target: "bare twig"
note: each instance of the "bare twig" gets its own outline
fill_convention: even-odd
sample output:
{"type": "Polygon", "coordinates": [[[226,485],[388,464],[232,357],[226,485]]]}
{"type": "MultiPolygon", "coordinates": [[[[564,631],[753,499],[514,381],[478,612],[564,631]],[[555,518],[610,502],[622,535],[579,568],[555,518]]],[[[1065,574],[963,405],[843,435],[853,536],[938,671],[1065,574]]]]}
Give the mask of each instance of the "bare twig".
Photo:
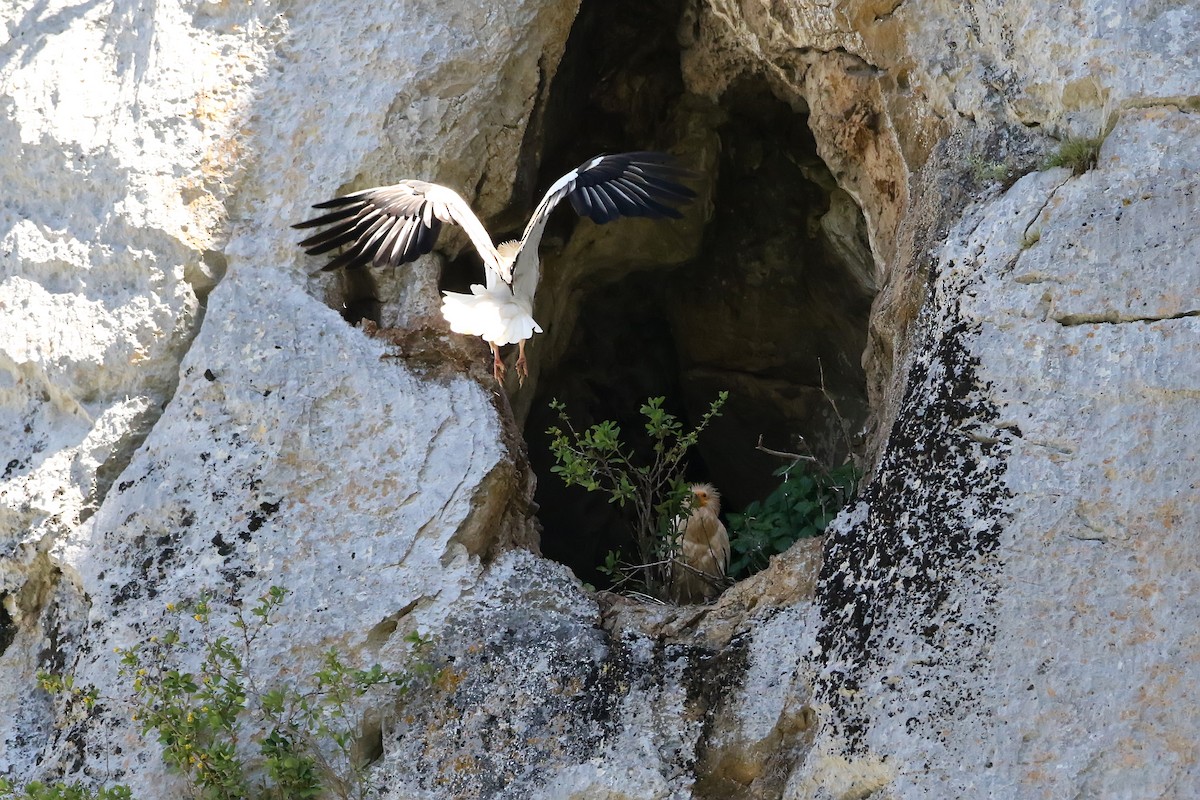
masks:
{"type": "Polygon", "coordinates": [[[854,456],[853,438],[850,429],[850,425],[840,411],[836,401],[826,386],[823,369],[823,365],[820,359],[818,359],[818,364],[820,379],[821,392],[833,410],[835,414],[838,424],[839,432],[847,449],[847,453],[850,457],[854,456]]]}
{"type": "Polygon", "coordinates": [[[663,606],[669,605],[670,604],[651,595],[635,591],[629,591],[625,595],[645,602],[663,606]]]}
{"type": "Polygon", "coordinates": [[[725,575],[715,575],[699,569],[688,564],[678,559],[671,559],[672,564],[696,575],[706,581],[715,586],[722,586],[731,585],[732,582],[725,575]]]}
{"type": "Polygon", "coordinates": [[[794,461],[818,462],[818,459],[813,456],[792,453],[773,449],[765,447],[763,443],[763,435],[760,433],[756,449],[769,455],[794,461]]]}

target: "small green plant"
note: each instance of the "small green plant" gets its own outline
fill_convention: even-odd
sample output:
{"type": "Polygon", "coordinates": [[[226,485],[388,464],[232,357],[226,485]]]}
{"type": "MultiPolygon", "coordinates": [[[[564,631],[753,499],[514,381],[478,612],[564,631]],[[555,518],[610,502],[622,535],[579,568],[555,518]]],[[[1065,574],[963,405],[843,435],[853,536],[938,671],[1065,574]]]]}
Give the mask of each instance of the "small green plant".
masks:
{"type": "Polygon", "coordinates": [[[27,784],[19,790],[8,779],[0,778],[0,800],[131,800],[132,796],[128,787],[118,786],[94,790],[86,788],[80,783],[67,784],[63,782],[48,784],[34,781],[27,784]]]}
{"type": "Polygon", "coordinates": [[[778,470],[774,473],[784,480],[764,501],[754,501],[741,513],[728,513],[730,544],[732,553],[729,574],[736,579],[744,578],[766,567],[771,555],[784,552],[797,540],[822,535],[830,520],[854,497],[860,475],[851,461],[827,471],[797,461],[778,470]]]}
{"type": "Polygon", "coordinates": [[[145,733],[156,732],[168,764],[190,778],[202,800],[238,800],[249,796],[287,800],[314,798],[329,792],[342,799],[366,797],[365,767],[355,750],[357,724],[352,713],[354,701],[383,684],[403,692],[432,671],[420,657],[428,642],[415,634],[408,637],[414,653],[406,670],[392,672],[378,665],[366,670],[348,668],[335,648],[328,651],[309,685],[260,688],[247,664],[257,639],[271,624],[288,591],[273,585],[251,610],[252,620],[238,614],[231,625],[240,633],[235,639],[212,632],[212,598],[203,594],[192,606],[167,606],[192,618],[199,635],[186,643],[177,627],[143,645],[120,651],[122,675],[130,678],[138,712],[133,716],[145,733]],[[200,675],[176,667],[181,653],[202,654],[200,675]],[[246,761],[244,743],[254,743],[262,760],[246,761]]]}
{"type": "Polygon", "coordinates": [[[1101,146],[1103,142],[1103,137],[1078,138],[1068,137],[1060,146],[1057,151],[1046,159],[1045,168],[1062,167],[1070,168],[1074,175],[1080,175],[1096,166],[1101,146]]]}
{"type": "Polygon", "coordinates": [[[1024,236],[1021,243],[1021,249],[1024,250],[1031,248],[1040,241],[1041,235],[1041,231],[1037,229],[1030,229],[1024,236]]]}
{"type": "MultiPolygon", "coordinates": [[[[0,778],[0,800],[131,800],[132,795],[128,787],[120,785],[104,788],[92,789],[79,782],[68,784],[61,781],[51,784],[33,780],[19,789],[8,779],[0,778]]],[[[79,687],[70,675],[63,676],[39,671],[37,678],[39,686],[49,693],[63,697],[66,701],[64,712],[68,720],[76,721],[84,719],[88,716],[98,700],[98,693],[95,687],[79,687]]]]}
{"type": "MultiPolygon", "coordinates": [[[[263,632],[275,623],[274,616],[286,598],[287,590],[273,585],[251,610],[249,620],[239,611],[231,623],[236,632],[232,637],[214,631],[212,597],[205,594],[192,604],[168,604],[167,609],[180,617],[180,623],[145,643],[117,651],[120,657],[119,675],[130,680],[132,718],[145,734],[156,733],[168,765],[188,778],[192,796],[201,800],[299,800],[326,796],[359,800],[367,796],[366,763],[357,751],[357,701],[380,686],[404,693],[435,673],[424,657],[429,641],[415,634],[406,637],[411,647],[409,662],[401,671],[385,671],[379,664],[365,670],[349,668],[335,648],[324,653],[322,665],[306,684],[261,687],[250,667],[251,654],[263,632]],[[180,668],[185,656],[200,656],[199,674],[180,668]],[[192,628],[185,638],[182,628],[185,623],[192,628]]],[[[0,782],[0,800],[130,800],[128,788],[116,787],[91,793],[79,786],[28,784],[20,795],[7,783],[0,782]]],[[[49,692],[67,697],[68,706],[90,709],[97,699],[96,689],[77,687],[72,677],[42,674],[38,682],[49,692]]]]}
{"type": "Polygon", "coordinates": [[[721,391],[695,428],[685,432],[681,421],[663,408],[664,397],[649,398],[639,411],[647,419],[644,427],[649,444],[648,463],[639,463],[633,449],[622,442],[620,427],[613,421],[600,422],[581,432],[574,427],[563,403],[553,399],[549,405],[558,415],[561,425],[551,426],[547,431],[556,465],[550,469],[569,486],[580,486],[589,491],[603,491],[609,495],[609,501],[631,512],[631,527],[637,551],[637,563],[622,561],[620,553],[610,552],[600,571],[612,577],[616,586],[633,582],[655,597],[665,597],[670,563],[675,554],[676,518],[688,511],[685,507],[690,494],[683,480],[687,453],[697,442],[699,436],[720,413],[728,398],[728,392],[721,391]]]}
{"type": "Polygon", "coordinates": [[[991,183],[996,182],[1007,185],[1017,177],[1016,169],[1007,161],[988,161],[978,156],[972,156],[968,161],[975,181],[982,183],[991,183]]]}

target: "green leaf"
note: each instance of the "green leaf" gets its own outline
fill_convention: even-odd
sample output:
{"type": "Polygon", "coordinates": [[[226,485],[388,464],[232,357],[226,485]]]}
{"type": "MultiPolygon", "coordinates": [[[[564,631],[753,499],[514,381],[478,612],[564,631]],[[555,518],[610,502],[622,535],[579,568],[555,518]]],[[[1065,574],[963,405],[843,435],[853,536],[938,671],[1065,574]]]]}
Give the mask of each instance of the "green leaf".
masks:
{"type": "Polygon", "coordinates": [[[819,508],[818,504],[811,500],[805,499],[801,499],[793,504],[792,509],[795,513],[807,516],[819,508]]]}

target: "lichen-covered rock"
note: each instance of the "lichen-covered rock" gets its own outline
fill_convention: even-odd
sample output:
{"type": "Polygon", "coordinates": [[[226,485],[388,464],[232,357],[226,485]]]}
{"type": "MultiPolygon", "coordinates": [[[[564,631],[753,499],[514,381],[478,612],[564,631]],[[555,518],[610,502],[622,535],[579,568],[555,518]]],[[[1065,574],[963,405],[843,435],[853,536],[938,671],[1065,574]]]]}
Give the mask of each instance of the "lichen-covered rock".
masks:
{"type": "MultiPolygon", "coordinates": [[[[0,177],[7,198],[0,208],[0,307],[5,335],[0,340],[0,434],[6,446],[0,485],[0,551],[12,556],[13,548],[72,530],[91,513],[174,389],[178,365],[202,317],[202,301],[224,269],[221,249],[226,233],[224,204],[238,163],[235,128],[249,81],[260,67],[264,37],[153,21],[107,8],[66,4],[26,3],[9,9],[0,101],[0,177]],[[230,42],[244,57],[231,59],[221,51],[230,42]]],[[[5,579],[0,593],[20,588],[5,579]]]]}
{"type": "Polygon", "coordinates": [[[37,669],[62,670],[70,663],[88,616],[87,587],[61,580],[64,564],[52,551],[70,536],[79,536],[176,388],[179,365],[203,316],[204,300],[225,269],[222,248],[227,235],[226,202],[240,166],[237,127],[271,34],[270,18],[250,32],[239,26],[255,14],[244,7],[230,10],[227,18],[183,23],[183,10],[173,5],[152,16],[131,8],[61,3],[19,3],[0,13],[7,30],[0,60],[0,181],[6,188],[0,218],[0,460],[0,674],[4,676],[0,699],[0,771],[25,776],[43,754],[55,723],[47,697],[34,690],[37,669]]]}
{"type": "Polygon", "coordinates": [[[811,593],[819,549],[811,542],[774,564],[778,593],[733,589],[714,606],[678,609],[607,597],[604,614],[564,568],[517,550],[506,554],[464,595],[438,635],[437,662],[443,670],[430,690],[405,704],[384,744],[385,757],[372,776],[386,797],[549,798],[767,797],[779,792],[789,771],[811,743],[816,717],[809,703],[807,670],[799,669],[816,629],[811,593]]]}
{"type": "Polygon", "coordinates": [[[168,625],[166,604],[210,591],[224,603],[250,602],[272,584],[292,590],[281,622],[255,653],[262,680],[310,674],[331,645],[356,662],[401,659],[403,633],[436,627],[491,554],[514,544],[536,547],[527,510],[531,480],[477,356],[435,329],[390,344],[353,329],[304,287],[308,269],[287,225],[362,172],[378,182],[417,174],[480,189],[484,212],[506,202],[515,158],[541,84],[553,73],[576,8],[570,1],[465,6],[452,25],[432,3],[309,4],[282,15],[264,4],[169,3],[127,14],[66,4],[30,4],[7,23],[2,171],[9,191],[4,214],[0,419],[12,457],[3,475],[0,532],[0,772],[21,780],[65,771],[89,781],[128,781],[141,798],[179,796],[178,778],[169,778],[153,744],[132,726],[113,648],[144,641],[168,625]],[[90,721],[37,688],[35,673],[68,671],[107,698],[90,721]]]}
{"type": "Polygon", "coordinates": [[[663,645],[640,635],[611,639],[601,627],[596,606],[564,568],[522,553],[513,553],[498,561],[441,629],[438,649],[446,661],[444,671],[430,693],[408,705],[385,747],[388,756],[375,778],[397,800],[421,791],[462,798],[591,796],[590,792],[613,789],[611,771],[626,772],[621,797],[661,796],[673,783],[676,793],[689,782],[685,756],[692,750],[698,730],[674,726],[686,696],[679,682],[684,660],[672,658],[663,645]],[[673,730],[675,742],[661,733],[673,730]]]}
{"type": "MultiPolygon", "coordinates": [[[[1190,4],[1075,2],[1054,17],[1026,3],[694,3],[681,19],[682,85],[711,100],[759,72],[780,99],[808,112],[817,150],[841,193],[862,208],[870,247],[861,248],[853,212],[830,234],[854,253],[858,284],[879,287],[867,356],[879,455],[868,488],[824,542],[801,544],[709,607],[672,609],[590,594],[564,569],[537,557],[529,474],[506,401],[487,381],[482,345],[447,337],[436,317],[438,254],[362,288],[396,329],[374,338],[339,316],[355,292],[302,257],[288,226],[335,192],[414,176],[459,187],[487,218],[503,210],[539,144],[539,114],[578,8],[575,1],[325,3],[166,2],[143,8],[29,1],[6,13],[0,89],[0,318],[0,533],[0,775],[130,783],[141,800],[182,796],[182,781],[132,722],[114,648],[143,643],[169,625],[168,603],[213,591],[218,625],[274,584],[292,594],[250,657],[260,681],[303,682],[331,646],[353,663],[403,664],[405,632],[431,633],[441,674],[431,687],[368,716],[385,722],[370,775],[384,798],[1200,797],[1192,697],[1197,675],[1196,451],[1200,134],[1194,111],[1200,12],[1190,4]],[[1031,171],[1059,136],[1105,134],[1096,169],[1031,171]],[[105,698],[93,711],[37,688],[37,671],[67,672],[105,698]]],[[[710,165],[721,143],[709,128],[693,137],[710,165]]],[[[448,229],[442,253],[463,243],[448,229]]],[[[604,240],[615,264],[623,243],[604,240]]]]}
{"type": "MultiPolygon", "coordinates": [[[[1188,444],[1200,373],[1188,353],[1200,340],[1200,275],[1195,268],[1200,241],[1184,222],[1200,211],[1200,126],[1192,115],[1167,108],[1126,113],[1105,142],[1096,169],[1075,177],[1065,168],[1028,175],[1002,196],[973,209],[942,248],[920,356],[872,489],[830,542],[819,598],[822,605],[819,700],[830,704],[814,752],[848,760],[845,769],[887,761],[890,795],[905,798],[936,789],[943,796],[1191,796],[1199,791],[1195,721],[1180,713],[1200,681],[1190,620],[1200,613],[1196,557],[1189,538],[1200,522],[1195,484],[1197,453],[1188,444]]],[[[816,797],[843,773],[812,757],[794,778],[791,797],[816,797]]]]}

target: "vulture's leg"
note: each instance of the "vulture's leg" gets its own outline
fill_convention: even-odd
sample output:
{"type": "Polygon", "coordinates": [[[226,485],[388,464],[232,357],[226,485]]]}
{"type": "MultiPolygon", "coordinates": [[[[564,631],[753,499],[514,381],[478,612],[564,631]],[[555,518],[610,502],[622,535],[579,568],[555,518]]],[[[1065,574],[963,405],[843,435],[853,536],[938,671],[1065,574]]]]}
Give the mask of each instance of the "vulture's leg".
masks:
{"type": "Polygon", "coordinates": [[[493,375],[498,384],[503,384],[504,377],[506,369],[504,364],[501,358],[499,346],[494,343],[489,343],[493,353],[494,358],[493,369],[493,375]]]}
{"type": "Polygon", "coordinates": [[[515,365],[520,387],[523,386],[524,379],[528,377],[527,365],[525,353],[525,340],[521,340],[518,344],[519,350],[519,355],[515,365]]]}

